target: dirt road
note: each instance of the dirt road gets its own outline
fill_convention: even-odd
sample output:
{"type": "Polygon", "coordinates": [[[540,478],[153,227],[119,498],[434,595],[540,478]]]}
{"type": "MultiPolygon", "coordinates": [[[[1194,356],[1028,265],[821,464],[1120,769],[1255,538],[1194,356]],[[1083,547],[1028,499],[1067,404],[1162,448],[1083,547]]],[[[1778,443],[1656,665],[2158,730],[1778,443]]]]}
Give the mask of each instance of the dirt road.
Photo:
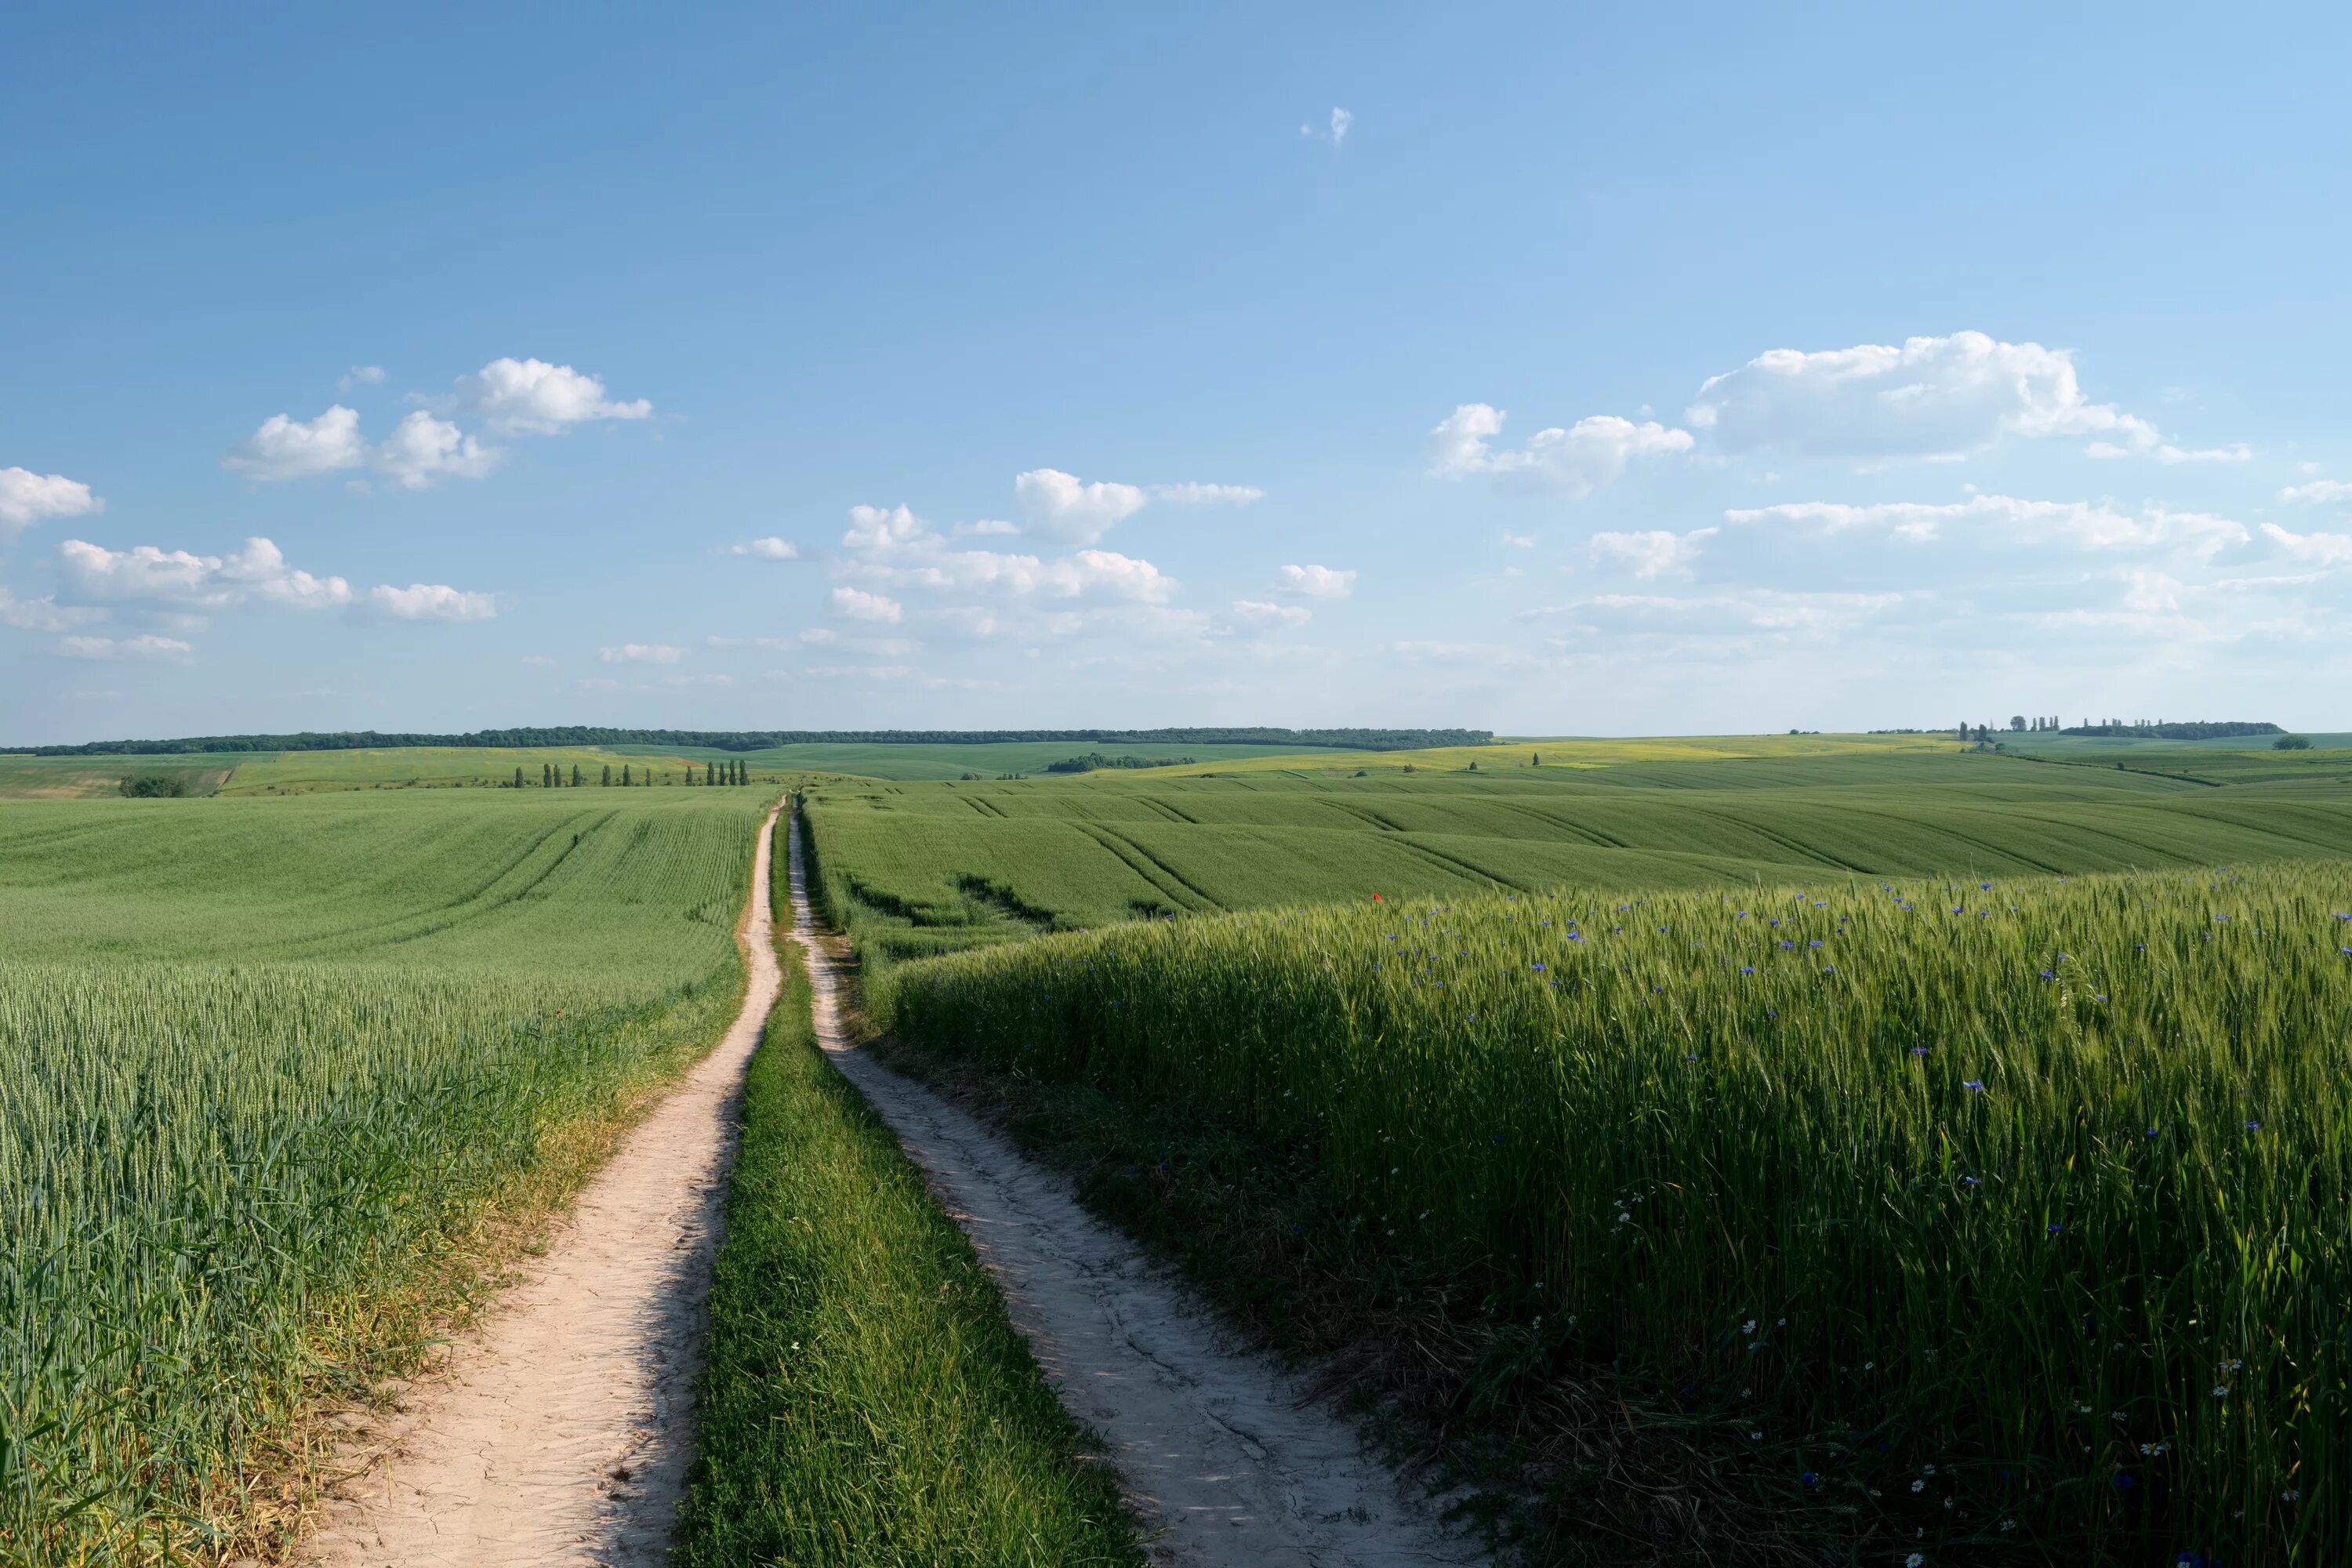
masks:
{"type": "MultiPolygon", "coordinates": [[[[1011,1314],[1068,1409],[1104,1436],[1131,1502],[1159,1532],[1150,1545],[1154,1563],[1192,1568],[1390,1568],[1484,1561],[1483,1553],[1442,1530],[1402,1495],[1390,1471],[1362,1452],[1350,1428],[1316,1403],[1278,1366],[1233,1347],[1183,1287],[1076,1204],[1065,1181],[1028,1162],[1001,1133],[852,1047],[840,1024],[834,964],[819,944],[803,939],[812,969],[819,1037],[835,1063],[890,1125],[946,1207],[969,1234],[1006,1298],[1011,1314]]],[[[812,931],[796,824],[789,844],[796,931],[812,931]]]]}
{"type": "Polygon", "coordinates": [[[495,1568],[567,1564],[649,1565],[666,1563],[676,1505],[691,1451],[693,1388],[741,1078],[779,990],[779,970],[770,942],[770,832],[761,829],[744,930],[751,981],[741,1012],[719,1045],[635,1128],[549,1237],[544,1255],[501,1300],[478,1335],[456,1346],[443,1376],[416,1384],[400,1409],[352,1440],[384,1450],[383,1460],[337,1489],[322,1529],[296,1559],[323,1568],[495,1568]]]}

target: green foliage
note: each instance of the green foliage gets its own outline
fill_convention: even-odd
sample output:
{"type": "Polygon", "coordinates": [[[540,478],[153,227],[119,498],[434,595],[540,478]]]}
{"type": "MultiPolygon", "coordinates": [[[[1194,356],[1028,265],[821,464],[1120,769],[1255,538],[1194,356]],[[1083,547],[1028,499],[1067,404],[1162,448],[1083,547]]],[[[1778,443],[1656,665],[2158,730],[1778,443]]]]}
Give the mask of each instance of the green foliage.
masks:
{"type": "Polygon", "coordinates": [[[2352,1290],[2352,868],[2332,866],[2221,873],[1659,895],[1425,898],[1138,925],[966,953],[899,968],[886,994],[887,1022],[904,1037],[1002,1074],[1085,1087],[1170,1125],[1226,1125],[1255,1145],[1293,1151],[1298,1172],[1399,1280],[1486,1304],[1517,1327],[1519,1377],[1611,1363],[1648,1399],[1717,1408],[1801,1490],[1800,1468],[1882,1543],[1972,1552],[2011,1542],[2075,1562],[2145,1563],[2180,1550],[2236,1562],[2336,1562],[2352,1554],[2352,1397],[2343,1327],[2352,1290]]]}
{"type": "Polygon", "coordinates": [[[2221,740],[2279,734],[2281,727],[2269,721],[2153,721],[2133,722],[2113,721],[2103,723],[2063,728],[2062,733],[2070,736],[2119,736],[2159,739],[2171,741],[2221,740]]]}
{"type": "Polygon", "coordinates": [[[189,1561],[236,1523],[243,1468],[319,1387],[364,1379],[380,1304],[413,1296],[487,1210],[541,1165],[566,1129],[675,1070],[716,1036],[740,994],[740,960],[732,937],[761,803],[755,797],[661,796],[586,807],[557,796],[485,792],[468,796],[350,794],[279,801],[16,803],[0,806],[0,1561],[35,1563],[189,1561]]]}
{"type": "Polygon", "coordinates": [[[127,798],[183,798],[193,793],[190,777],[184,773],[143,773],[124,776],[119,784],[119,794],[127,798]]]}
{"type": "Polygon", "coordinates": [[[1108,769],[1137,770],[1187,765],[1198,761],[1191,755],[1172,758],[1152,758],[1131,755],[1108,756],[1097,751],[1082,755],[1066,758],[1046,764],[1044,773],[1064,774],[1081,773],[1108,769]]]}
{"type": "Polygon", "coordinates": [[[2272,742],[2272,748],[2275,751],[2288,752],[2305,751],[2312,749],[2312,742],[2306,737],[2299,735],[2283,735],[2272,742]]]}
{"type": "Polygon", "coordinates": [[[697,1407],[698,1450],[682,1513],[677,1562],[694,1568],[778,1563],[818,1565],[1139,1565],[1110,1472],[1082,1456],[1082,1433],[1055,1400],[964,1236],[940,1211],[885,1125],[823,1058],[812,1033],[810,986],[793,949],[785,987],[744,1088],[742,1138],[729,1195],[727,1237],[712,1286],[709,1350],[697,1407]]]}

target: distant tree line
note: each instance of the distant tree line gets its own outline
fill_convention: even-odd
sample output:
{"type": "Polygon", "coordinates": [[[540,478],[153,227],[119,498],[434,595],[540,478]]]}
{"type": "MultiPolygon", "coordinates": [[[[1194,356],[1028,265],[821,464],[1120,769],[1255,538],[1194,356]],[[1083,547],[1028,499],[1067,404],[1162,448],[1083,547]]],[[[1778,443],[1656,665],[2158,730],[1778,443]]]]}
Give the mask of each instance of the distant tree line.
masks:
{"type": "Polygon", "coordinates": [[[1099,752],[1090,752],[1084,755],[1064,759],[1046,764],[1044,771],[1049,773],[1077,773],[1106,769],[1139,769],[1192,764],[1197,760],[1190,755],[1171,758],[1155,758],[1133,755],[1108,756],[1099,752]]]}
{"type": "Polygon", "coordinates": [[[751,752],[794,744],[970,744],[1036,742],[1144,745],[1213,745],[1254,744],[1377,751],[1488,744],[1495,738],[1489,730],[1440,730],[1225,728],[1131,730],[722,731],[566,726],[480,731],[463,734],[353,731],[211,736],[165,740],[128,740],[0,749],[22,755],[173,755],[184,753],[333,751],[428,746],[459,748],[583,748],[625,744],[705,748],[733,752],[751,752]]]}
{"type": "Polygon", "coordinates": [[[2062,733],[2072,736],[2111,736],[2184,740],[2198,740],[2279,734],[2284,732],[2276,723],[2251,721],[2125,721],[2115,719],[2095,721],[2086,719],[2082,725],[2064,728],[2062,733]]]}
{"type": "MultiPolygon", "coordinates": [[[[2174,740],[2197,740],[2281,734],[2281,727],[2273,723],[2251,721],[2200,721],[2086,720],[2079,726],[2064,726],[2058,716],[2034,717],[2013,715],[2008,721],[2005,733],[2053,733],[2079,737],[2113,737],[2174,740]]],[[[1994,725],[1963,723],[1957,727],[1957,737],[1963,742],[1987,742],[2004,731],[1994,725]]],[[[1886,733],[1916,731],[1874,731],[1886,733]]]]}

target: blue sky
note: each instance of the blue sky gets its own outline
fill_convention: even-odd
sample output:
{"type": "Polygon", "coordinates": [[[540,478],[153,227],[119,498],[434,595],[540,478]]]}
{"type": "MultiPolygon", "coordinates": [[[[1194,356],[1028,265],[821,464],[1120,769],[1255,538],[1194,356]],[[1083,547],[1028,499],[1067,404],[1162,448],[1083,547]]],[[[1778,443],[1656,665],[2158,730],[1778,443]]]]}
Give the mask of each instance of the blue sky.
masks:
{"type": "Polygon", "coordinates": [[[280,729],[598,722],[722,727],[1450,723],[1522,732],[1679,732],[1943,724],[2024,714],[2243,718],[2345,727],[2352,461],[2336,376],[2352,347],[2340,11],[2242,6],[2224,30],[2136,8],[1590,8],[1067,7],[155,9],[18,14],[0,72],[0,742],[280,729]]]}

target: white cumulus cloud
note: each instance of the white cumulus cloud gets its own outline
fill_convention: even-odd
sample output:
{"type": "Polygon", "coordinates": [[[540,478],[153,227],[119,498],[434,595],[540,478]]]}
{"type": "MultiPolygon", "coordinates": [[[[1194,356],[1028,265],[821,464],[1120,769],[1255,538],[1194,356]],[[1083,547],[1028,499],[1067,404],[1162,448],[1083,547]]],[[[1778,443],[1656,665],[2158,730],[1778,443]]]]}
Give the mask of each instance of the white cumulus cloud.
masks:
{"type": "Polygon", "coordinates": [[[2064,544],[2085,550],[2181,548],[2207,557],[2252,537],[2243,524],[2228,518],[2152,506],[2132,514],[2105,503],[2036,500],[1995,494],[1980,494],[1955,503],[1871,503],[1802,502],[1727,510],[1723,515],[1732,524],[1805,524],[1832,533],[1854,529],[1884,528],[1895,538],[1917,543],[1937,540],[1953,524],[1979,526],[2020,544],[2064,544]]]}
{"type": "Polygon", "coordinates": [[[1253,625],[1303,625],[1311,619],[1312,611],[1304,605],[1284,605],[1265,601],[1235,600],[1232,607],[1234,616],[1242,622],[1253,625]]]}
{"type": "Polygon", "coordinates": [[[907,546],[929,535],[929,524],[903,504],[887,510],[862,504],[849,508],[851,525],[843,539],[844,547],[851,551],[883,554],[907,546]]]}
{"type": "Polygon", "coordinates": [[[503,449],[483,447],[476,437],[462,432],[457,426],[419,409],[405,416],[388,439],[372,452],[372,466],[407,489],[425,489],[442,478],[478,479],[487,476],[504,458],[503,449]]]}
{"type": "Polygon", "coordinates": [[[1069,542],[1091,544],[1116,524],[1146,506],[1149,498],[1144,490],[1134,485],[1106,481],[1084,482],[1065,471],[1047,468],[1024,471],[1014,478],[1015,498],[1035,532],[1069,542]]]}
{"type": "Polygon", "coordinates": [[[642,663],[662,665],[675,664],[684,657],[685,650],[675,646],[654,644],[625,643],[619,645],[598,647],[598,657],[601,661],[610,664],[642,663]]]}
{"type": "Polygon", "coordinates": [[[175,605],[195,610],[219,610],[255,601],[294,609],[320,609],[347,605],[352,597],[349,584],[340,576],[320,576],[289,566],[278,548],[267,538],[252,537],[243,550],[226,556],[205,555],[143,545],[118,552],[79,540],[65,541],[58,548],[59,572],[70,598],[85,604],[141,603],[175,605]]]}
{"type": "Polygon", "coordinates": [[[358,412],[338,403],[312,420],[299,422],[282,413],[270,416],[248,437],[224,456],[221,467],[257,481],[268,482],[320,475],[364,466],[370,450],[359,429],[358,412]]]}
{"type": "Polygon", "coordinates": [[[58,474],[39,475],[18,466],[0,468],[0,529],[18,529],[48,519],[90,515],[103,510],[104,502],[93,494],[89,486],[58,474]]]}
{"type": "Polygon", "coordinates": [[[151,634],[121,638],[90,636],[69,636],[59,638],[56,650],[64,657],[100,661],[128,659],[182,661],[193,655],[193,646],[184,641],[151,634]]]}
{"type": "Polygon", "coordinates": [[[1335,106],[1329,112],[1327,122],[1328,129],[1319,129],[1312,124],[1302,124],[1298,131],[1302,138],[1328,143],[1335,152],[1341,149],[1351,127],[1354,117],[1351,110],[1335,106]]]}
{"type": "Polygon", "coordinates": [[[740,542],[731,546],[729,552],[734,555],[771,561],[790,561],[797,559],[799,552],[794,544],[779,537],[770,536],[740,542]]]}
{"type": "Polygon", "coordinates": [[[880,623],[898,624],[903,617],[903,605],[886,596],[846,586],[836,586],[831,591],[830,601],[834,613],[848,618],[880,623]]]}
{"type": "Polygon", "coordinates": [[[1158,484],[1149,487],[1151,498],[1180,505],[1246,505],[1264,499],[1265,490],[1256,486],[1193,482],[1158,484]]]}
{"type": "Polygon", "coordinates": [[[337,380],[339,390],[348,392],[355,385],[376,385],[383,384],[387,378],[385,370],[380,365],[367,364],[352,367],[337,380]]]}
{"type": "Polygon", "coordinates": [[[0,626],[37,632],[61,632],[94,620],[104,619],[106,612],[98,609],[58,605],[53,597],[18,599],[4,585],[0,585],[0,626]]]}
{"type": "Polygon", "coordinates": [[[1828,351],[1772,350],[1705,383],[1685,416],[1722,452],[1762,451],[1870,462],[1908,458],[1958,458],[1990,447],[2004,437],[2092,437],[2118,453],[2154,454],[2163,443],[2153,424],[2084,396],[2069,351],[2000,342],[1978,331],[1909,338],[1901,346],[1869,344],[1828,351]]]}
{"type": "Polygon", "coordinates": [[[2352,500],[2352,482],[2332,479],[2317,479],[2280,489],[2278,500],[2287,502],[2319,503],[2352,500]]]}
{"type": "Polygon", "coordinates": [[[2294,533],[2275,524],[2265,522],[2259,529],[2263,536],[2292,558],[2319,564],[2333,565],[2352,563],[2352,534],[2330,532],[2294,533]]]}
{"type": "Polygon", "coordinates": [[[405,587],[381,584],[370,590],[365,603],[369,613],[378,618],[405,621],[471,622],[494,618],[497,614],[496,595],[488,593],[463,591],[446,584],[414,584],[405,587]]]}
{"type": "Polygon", "coordinates": [[[1497,450],[1489,444],[1501,431],[1507,415],[1489,404],[1463,404],[1433,428],[1426,446],[1431,472],[1434,477],[1454,479],[1484,474],[1499,476],[1529,488],[1553,489],[1579,499],[1616,479],[1634,458],[1688,451],[1695,443],[1690,432],[1650,421],[1637,424],[1615,416],[1589,416],[1568,428],[1551,427],[1538,431],[1520,448],[1497,450]]]}
{"type": "Polygon", "coordinates": [[[488,363],[480,371],[457,381],[462,404],[485,419],[492,430],[513,434],[554,434],[579,423],[607,419],[632,420],[648,418],[654,411],[649,400],[616,401],[609,398],[604,383],[594,375],[537,359],[503,357],[488,363]]]}
{"type": "Polygon", "coordinates": [[[1597,532],[1589,541],[1589,552],[1593,562],[1620,568],[1641,579],[1653,579],[1663,575],[1685,574],[1703,552],[1704,542],[1719,532],[1716,528],[1702,528],[1679,534],[1666,530],[1597,532]]]}
{"type": "Polygon", "coordinates": [[[1286,594],[1314,598],[1343,599],[1351,595],[1358,575],[1355,570],[1338,570],[1317,564],[1289,564],[1280,567],[1281,588],[1286,594]]]}

